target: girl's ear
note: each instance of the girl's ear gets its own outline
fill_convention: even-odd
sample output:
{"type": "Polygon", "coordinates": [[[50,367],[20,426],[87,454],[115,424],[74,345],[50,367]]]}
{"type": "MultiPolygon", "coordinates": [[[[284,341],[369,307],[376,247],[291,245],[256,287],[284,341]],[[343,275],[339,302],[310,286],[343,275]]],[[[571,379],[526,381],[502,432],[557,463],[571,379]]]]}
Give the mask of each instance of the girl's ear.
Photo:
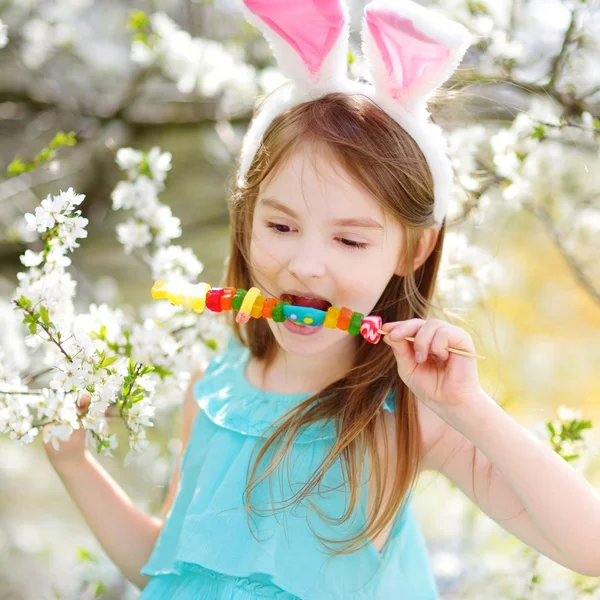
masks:
{"type": "MultiPolygon", "coordinates": [[[[423,230],[415,254],[412,271],[416,271],[427,259],[435,247],[439,234],[439,229],[435,227],[423,230]]],[[[401,258],[395,273],[397,276],[406,276],[407,274],[405,266],[401,258]]]]}
{"type": "Polygon", "coordinates": [[[297,83],[312,86],[322,84],[345,77],[347,70],[348,42],[348,10],[343,0],[241,0],[241,8],[248,22],[257,27],[268,41],[283,75],[297,83]]]}

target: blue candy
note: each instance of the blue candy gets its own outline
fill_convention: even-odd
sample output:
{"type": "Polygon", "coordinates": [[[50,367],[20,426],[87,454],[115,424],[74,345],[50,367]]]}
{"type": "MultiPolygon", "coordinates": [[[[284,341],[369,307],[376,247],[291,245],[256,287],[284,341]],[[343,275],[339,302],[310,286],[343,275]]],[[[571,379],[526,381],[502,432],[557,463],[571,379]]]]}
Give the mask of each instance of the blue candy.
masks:
{"type": "Polygon", "coordinates": [[[283,313],[285,318],[301,325],[314,326],[322,325],[326,314],[326,312],[315,308],[309,307],[296,306],[285,304],[283,307],[283,313]]]}

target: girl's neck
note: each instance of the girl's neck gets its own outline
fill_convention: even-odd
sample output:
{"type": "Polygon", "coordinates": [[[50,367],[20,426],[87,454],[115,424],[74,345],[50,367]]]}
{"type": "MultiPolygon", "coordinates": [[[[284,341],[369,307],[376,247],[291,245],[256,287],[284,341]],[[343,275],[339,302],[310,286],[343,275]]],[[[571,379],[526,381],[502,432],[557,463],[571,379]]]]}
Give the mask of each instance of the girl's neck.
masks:
{"type": "Polygon", "coordinates": [[[273,362],[266,370],[265,362],[251,357],[246,367],[246,377],[253,386],[268,392],[287,394],[295,394],[314,393],[324,388],[345,376],[352,366],[351,360],[355,350],[343,344],[342,348],[336,349],[335,356],[330,348],[325,359],[321,354],[308,357],[290,354],[280,348],[273,362]]]}

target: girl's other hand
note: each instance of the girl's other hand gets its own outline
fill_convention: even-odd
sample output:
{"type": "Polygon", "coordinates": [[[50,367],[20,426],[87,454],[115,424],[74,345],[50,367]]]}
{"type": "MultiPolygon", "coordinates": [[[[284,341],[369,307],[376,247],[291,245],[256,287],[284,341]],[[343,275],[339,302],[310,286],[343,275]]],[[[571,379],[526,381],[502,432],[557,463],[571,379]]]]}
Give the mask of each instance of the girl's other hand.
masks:
{"type": "Polygon", "coordinates": [[[470,335],[462,329],[447,322],[437,319],[411,319],[406,321],[388,322],[381,329],[391,332],[384,336],[384,340],[392,349],[396,358],[400,377],[420,401],[439,414],[446,409],[459,406],[481,391],[478,375],[476,359],[449,352],[448,346],[475,354],[474,344],[470,335]],[[405,336],[414,337],[414,342],[405,340],[405,336]],[[420,354],[421,361],[417,362],[417,354],[420,354]]]}
{"type": "MultiPolygon", "coordinates": [[[[74,464],[79,462],[84,459],[85,449],[86,429],[81,428],[74,430],[68,440],[58,440],[59,449],[57,450],[52,446],[51,442],[44,443],[44,448],[53,467],[57,468],[74,464]]],[[[86,414],[91,398],[88,392],[84,392],[79,397],[77,404],[78,413],[81,418],[86,414]]],[[[44,428],[44,432],[51,426],[47,424],[44,428]]],[[[44,434],[41,438],[44,439],[44,434]]]]}

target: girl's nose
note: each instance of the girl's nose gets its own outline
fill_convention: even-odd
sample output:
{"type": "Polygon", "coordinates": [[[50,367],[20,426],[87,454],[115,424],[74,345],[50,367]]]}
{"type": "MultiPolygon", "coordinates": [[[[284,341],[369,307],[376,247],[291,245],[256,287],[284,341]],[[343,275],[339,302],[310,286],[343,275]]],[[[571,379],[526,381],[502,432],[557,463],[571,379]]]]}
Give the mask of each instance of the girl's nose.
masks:
{"type": "Polygon", "coordinates": [[[305,278],[324,277],[326,273],[325,258],[326,249],[310,242],[303,244],[299,244],[296,249],[295,253],[290,260],[288,267],[291,273],[299,278],[305,278]]]}

